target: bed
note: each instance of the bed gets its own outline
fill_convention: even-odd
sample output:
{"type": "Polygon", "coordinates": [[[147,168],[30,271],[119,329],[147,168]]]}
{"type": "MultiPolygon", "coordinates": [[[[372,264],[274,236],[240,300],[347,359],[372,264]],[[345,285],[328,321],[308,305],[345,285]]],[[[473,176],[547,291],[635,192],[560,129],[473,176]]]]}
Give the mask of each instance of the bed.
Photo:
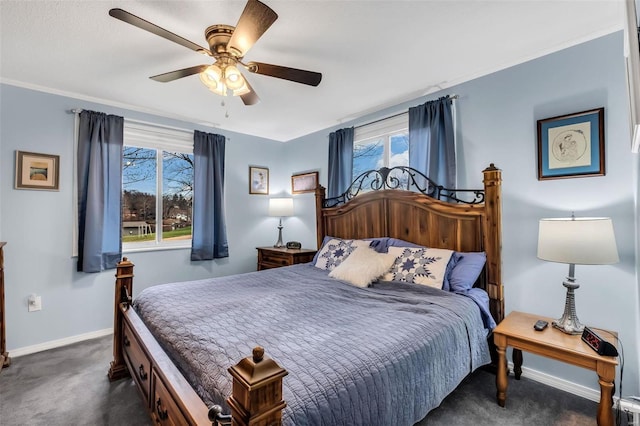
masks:
{"type": "MultiPolygon", "coordinates": [[[[450,190],[437,186],[410,169],[382,169],[355,181],[348,191],[336,199],[327,200],[321,187],[316,190],[316,222],[319,253],[313,263],[194,282],[159,285],[146,289],[132,302],[133,264],[126,259],[117,266],[114,323],[114,357],[108,374],[111,380],[132,375],[152,418],[160,424],[208,424],[229,418],[218,413],[231,411],[234,424],[337,425],[410,425],[420,420],[452,391],[466,375],[495,358],[490,355],[491,325],[503,319],[500,247],[501,239],[500,171],[492,165],[484,170],[483,190],[450,190]],[[472,290],[486,296],[485,316],[474,297],[458,292],[383,279],[368,287],[329,277],[333,270],[319,267],[333,255],[328,248],[331,241],[376,247],[377,256],[402,250],[416,251],[412,245],[451,250],[458,254],[483,252],[487,260],[472,290]],[[361,193],[364,185],[376,190],[361,193]],[[202,311],[212,314],[200,320],[202,311]],[[422,191],[405,190],[413,185],[422,191]]],[[[350,253],[363,253],[359,247],[350,253]]]]}

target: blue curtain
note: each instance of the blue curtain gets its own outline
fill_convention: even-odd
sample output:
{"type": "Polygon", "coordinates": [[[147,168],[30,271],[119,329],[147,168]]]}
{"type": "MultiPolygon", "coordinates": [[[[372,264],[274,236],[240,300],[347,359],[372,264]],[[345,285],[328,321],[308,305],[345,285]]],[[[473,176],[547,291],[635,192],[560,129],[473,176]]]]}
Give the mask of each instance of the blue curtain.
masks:
{"type": "Polygon", "coordinates": [[[409,109],[409,166],[419,170],[438,184],[448,188],[456,188],[456,166],[455,143],[452,114],[452,99],[447,96],[409,109]]]}
{"type": "Polygon", "coordinates": [[[115,268],[122,255],[121,236],[122,229],[121,223],[122,162],[123,130],[124,118],[91,111],[82,111],[79,116],[78,153],[78,271],[89,272],[99,272],[103,270],[115,268]]]}
{"type": "Polygon", "coordinates": [[[194,183],[193,222],[193,229],[191,259],[193,261],[229,257],[224,208],[224,182],[225,150],[225,136],[194,131],[194,183]]]}
{"type": "Polygon", "coordinates": [[[353,127],[336,130],[338,131],[330,133],[329,140],[328,184],[327,194],[327,198],[332,198],[341,195],[349,186],[352,180],[354,128],[353,127]]]}

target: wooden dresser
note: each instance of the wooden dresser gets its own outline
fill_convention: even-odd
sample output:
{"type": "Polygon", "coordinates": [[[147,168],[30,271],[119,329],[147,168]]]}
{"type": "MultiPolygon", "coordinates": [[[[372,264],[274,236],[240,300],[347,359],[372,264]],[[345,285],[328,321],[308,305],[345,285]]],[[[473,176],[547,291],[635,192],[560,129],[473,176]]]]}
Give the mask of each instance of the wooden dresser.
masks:
{"type": "Polygon", "coordinates": [[[3,249],[7,242],[0,242],[0,371],[4,367],[8,367],[11,361],[6,350],[5,318],[5,309],[4,286],[4,256],[3,249]]]}
{"type": "Polygon", "coordinates": [[[274,247],[258,247],[258,257],[257,270],[261,270],[286,266],[302,263],[311,262],[317,250],[307,249],[288,249],[284,247],[280,248],[274,247]]]}

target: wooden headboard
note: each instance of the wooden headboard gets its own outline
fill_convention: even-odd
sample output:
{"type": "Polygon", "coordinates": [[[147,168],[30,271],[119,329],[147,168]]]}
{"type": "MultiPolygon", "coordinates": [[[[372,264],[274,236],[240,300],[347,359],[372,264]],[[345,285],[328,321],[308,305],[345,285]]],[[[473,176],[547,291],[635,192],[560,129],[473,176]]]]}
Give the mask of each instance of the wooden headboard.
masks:
{"type": "Polygon", "coordinates": [[[372,191],[361,193],[363,179],[356,179],[350,188],[338,198],[329,200],[325,199],[325,189],[321,187],[316,188],[316,211],[318,248],[326,235],[348,239],[358,239],[372,237],[394,237],[428,247],[443,248],[463,252],[484,251],[488,257],[484,271],[475,286],[484,289],[489,295],[491,312],[497,323],[504,319],[504,307],[501,265],[501,171],[492,164],[483,171],[484,190],[450,190],[434,184],[422,175],[410,177],[409,185],[416,185],[422,193],[398,188],[407,186],[406,180],[399,185],[397,178],[389,177],[389,169],[383,169],[377,181],[367,176],[366,183],[372,191]],[[461,201],[462,193],[471,194],[473,199],[468,202],[461,201]],[[458,201],[454,203],[441,201],[438,197],[458,201]],[[422,189],[416,182],[427,182],[422,189]],[[338,203],[335,207],[326,207],[338,203]]]}

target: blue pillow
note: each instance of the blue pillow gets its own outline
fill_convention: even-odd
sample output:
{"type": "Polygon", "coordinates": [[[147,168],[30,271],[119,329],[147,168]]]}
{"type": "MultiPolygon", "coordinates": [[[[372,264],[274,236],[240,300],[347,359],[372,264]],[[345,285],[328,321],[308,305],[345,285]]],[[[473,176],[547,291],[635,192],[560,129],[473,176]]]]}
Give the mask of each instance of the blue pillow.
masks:
{"type": "Polygon", "coordinates": [[[454,252],[451,257],[447,265],[443,282],[442,290],[447,291],[451,291],[451,288],[449,280],[452,271],[462,257],[462,254],[458,252],[454,252]]]}
{"type": "Polygon", "coordinates": [[[363,240],[370,241],[371,241],[370,246],[372,248],[377,252],[380,253],[387,253],[388,246],[387,241],[390,239],[387,237],[377,237],[373,238],[366,238],[363,240]]]}
{"type": "Polygon", "coordinates": [[[423,247],[423,246],[397,238],[388,238],[387,245],[387,247],[398,247],[415,248],[419,248],[423,247]]]}
{"type": "Polygon", "coordinates": [[[465,252],[459,253],[460,258],[453,268],[448,276],[448,283],[451,291],[458,292],[465,292],[472,288],[483,269],[486,262],[486,254],[483,252],[465,252]]]}

